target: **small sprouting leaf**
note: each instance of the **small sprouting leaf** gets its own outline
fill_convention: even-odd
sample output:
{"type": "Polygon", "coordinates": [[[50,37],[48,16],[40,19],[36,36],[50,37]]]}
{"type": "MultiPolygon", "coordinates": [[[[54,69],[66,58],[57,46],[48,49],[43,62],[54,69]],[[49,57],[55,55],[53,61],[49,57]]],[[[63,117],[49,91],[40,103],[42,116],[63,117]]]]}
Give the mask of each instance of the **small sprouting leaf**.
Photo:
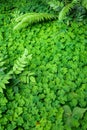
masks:
{"type": "Polygon", "coordinates": [[[32,59],[32,55],[31,53],[28,57],[29,61],[30,60],[32,59]]]}
{"type": "Polygon", "coordinates": [[[19,116],[23,111],[22,107],[17,107],[16,111],[19,116]]]}
{"type": "Polygon", "coordinates": [[[64,111],[65,114],[64,114],[66,117],[71,116],[72,112],[71,113],[71,109],[68,105],[64,105],[63,107],[64,111]]]}
{"type": "Polygon", "coordinates": [[[72,115],[71,109],[68,105],[64,105],[63,107],[64,111],[64,118],[65,124],[69,127],[71,127],[71,121],[72,123],[71,119],[71,115],[72,115]]]}
{"type": "Polygon", "coordinates": [[[82,118],[84,113],[86,112],[87,108],[85,108],[75,107],[73,110],[72,117],[74,118],[81,119],[82,118]]]}
{"type": "Polygon", "coordinates": [[[30,76],[30,81],[34,83],[36,82],[35,78],[32,76],[30,76]]]}
{"type": "Polygon", "coordinates": [[[13,86],[15,87],[13,88],[15,93],[18,93],[19,90],[17,86],[13,86]]]}

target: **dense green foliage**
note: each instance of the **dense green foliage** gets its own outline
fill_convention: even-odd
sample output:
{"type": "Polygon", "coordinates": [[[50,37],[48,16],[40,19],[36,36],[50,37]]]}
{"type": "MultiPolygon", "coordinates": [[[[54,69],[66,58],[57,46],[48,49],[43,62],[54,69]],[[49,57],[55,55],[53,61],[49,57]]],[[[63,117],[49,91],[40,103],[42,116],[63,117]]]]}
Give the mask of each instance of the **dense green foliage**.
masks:
{"type": "MultiPolygon", "coordinates": [[[[10,3],[10,1],[6,7],[2,2],[0,9],[0,27],[1,25],[0,34],[0,130],[87,130],[87,28],[86,21],[78,22],[72,22],[66,25],[66,24],[57,20],[50,22],[45,22],[29,26],[30,27],[25,28],[20,31],[13,31],[14,25],[14,19],[20,15],[24,10],[26,14],[31,7],[31,3],[28,8],[29,3],[23,5],[22,2],[16,3],[12,5],[10,3]],[[17,8],[20,7],[20,10],[17,8]],[[10,6],[14,6],[14,8],[10,6]]],[[[43,8],[39,9],[39,11],[42,12],[43,8]]]]}

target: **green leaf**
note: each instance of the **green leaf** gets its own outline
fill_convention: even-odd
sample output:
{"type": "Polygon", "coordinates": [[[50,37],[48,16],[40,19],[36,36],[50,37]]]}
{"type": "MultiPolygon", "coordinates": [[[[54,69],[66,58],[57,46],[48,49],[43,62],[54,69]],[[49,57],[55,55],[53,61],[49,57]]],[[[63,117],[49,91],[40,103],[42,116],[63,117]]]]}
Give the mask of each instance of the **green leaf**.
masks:
{"type": "Polygon", "coordinates": [[[75,107],[73,110],[72,117],[77,119],[78,120],[82,118],[84,113],[86,112],[87,108],[85,108],[75,107]]]}
{"type": "Polygon", "coordinates": [[[35,78],[32,76],[30,76],[30,81],[34,83],[36,82],[35,78]]]}
{"type": "Polygon", "coordinates": [[[0,92],[3,93],[3,90],[0,86],[0,92]]]}
{"type": "Polygon", "coordinates": [[[64,121],[66,126],[71,127],[71,125],[72,119],[71,121],[72,117],[71,119],[72,114],[70,106],[66,105],[63,106],[64,112],[64,121]]]}
{"type": "Polygon", "coordinates": [[[71,116],[72,113],[71,110],[70,106],[66,105],[63,106],[64,111],[64,115],[67,117],[71,116]]]}

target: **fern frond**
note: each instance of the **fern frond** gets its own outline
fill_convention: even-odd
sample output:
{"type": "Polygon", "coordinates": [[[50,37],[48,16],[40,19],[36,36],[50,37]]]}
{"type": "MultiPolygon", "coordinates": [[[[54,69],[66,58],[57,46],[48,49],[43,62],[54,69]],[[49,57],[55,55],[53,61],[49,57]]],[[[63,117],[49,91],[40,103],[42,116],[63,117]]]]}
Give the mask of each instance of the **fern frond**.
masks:
{"type": "Polygon", "coordinates": [[[5,70],[7,68],[3,65],[5,65],[5,61],[4,57],[7,57],[5,56],[0,52],[0,72],[5,70]]]}
{"type": "Polygon", "coordinates": [[[28,55],[28,51],[29,50],[25,49],[24,54],[20,57],[18,59],[15,63],[13,67],[13,72],[16,74],[20,74],[24,69],[27,65],[29,59],[30,61],[32,57],[32,55],[28,55]]]}
{"type": "Polygon", "coordinates": [[[5,62],[4,62],[2,57],[0,55],[0,67],[2,67],[3,66],[5,62]]]}
{"type": "MultiPolygon", "coordinates": [[[[30,81],[32,76],[33,77],[35,79],[33,76],[34,76],[34,73],[33,72],[27,71],[25,70],[21,75],[20,77],[20,81],[24,83],[27,83],[27,85],[30,81]]],[[[35,81],[36,80],[34,80],[34,81],[35,81]]]]}
{"type": "Polygon", "coordinates": [[[3,55],[0,54],[0,92],[3,93],[3,89],[6,89],[6,84],[10,83],[9,82],[9,78],[10,80],[11,78],[12,71],[9,71],[6,75],[4,71],[5,69],[4,65],[5,63],[3,56],[3,55]]]}
{"type": "Polygon", "coordinates": [[[17,25],[12,29],[17,30],[23,28],[34,23],[35,23],[46,20],[56,19],[58,17],[52,14],[44,13],[28,13],[26,14],[25,14],[17,18],[15,21],[18,22],[17,25]]]}
{"type": "Polygon", "coordinates": [[[59,16],[59,20],[60,20],[64,19],[67,13],[69,13],[69,11],[73,8],[76,3],[78,3],[78,0],[73,0],[72,2],[63,7],[64,8],[60,11],[59,16]]]}

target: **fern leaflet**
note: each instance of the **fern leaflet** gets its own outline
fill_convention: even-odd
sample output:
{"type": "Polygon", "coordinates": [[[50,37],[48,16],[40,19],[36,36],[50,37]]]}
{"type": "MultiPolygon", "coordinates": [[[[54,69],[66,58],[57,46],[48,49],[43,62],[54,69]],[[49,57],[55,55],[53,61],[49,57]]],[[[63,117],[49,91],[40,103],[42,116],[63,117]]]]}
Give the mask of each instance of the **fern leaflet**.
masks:
{"type": "Polygon", "coordinates": [[[59,17],[52,14],[44,13],[28,13],[23,15],[22,15],[18,17],[15,21],[18,22],[17,25],[12,29],[17,30],[23,28],[34,23],[35,23],[46,20],[57,19],[55,18],[59,17]]]}
{"type": "Polygon", "coordinates": [[[6,89],[6,84],[10,83],[9,82],[9,78],[10,80],[11,78],[12,71],[9,71],[7,74],[4,72],[5,68],[4,66],[5,62],[3,57],[4,56],[0,54],[0,92],[3,93],[3,89],[6,89]]]}
{"type": "Polygon", "coordinates": [[[64,8],[60,11],[59,16],[59,20],[60,20],[64,19],[67,13],[73,8],[76,3],[78,3],[78,0],[73,0],[72,2],[63,7],[64,8]]]}
{"type": "Polygon", "coordinates": [[[18,59],[14,64],[13,68],[13,72],[16,74],[20,74],[24,69],[27,65],[29,59],[30,61],[32,57],[32,55],[28,55],[28,51],[29,50],[25,49],[24,54],[20,57],[18,59]]]}

